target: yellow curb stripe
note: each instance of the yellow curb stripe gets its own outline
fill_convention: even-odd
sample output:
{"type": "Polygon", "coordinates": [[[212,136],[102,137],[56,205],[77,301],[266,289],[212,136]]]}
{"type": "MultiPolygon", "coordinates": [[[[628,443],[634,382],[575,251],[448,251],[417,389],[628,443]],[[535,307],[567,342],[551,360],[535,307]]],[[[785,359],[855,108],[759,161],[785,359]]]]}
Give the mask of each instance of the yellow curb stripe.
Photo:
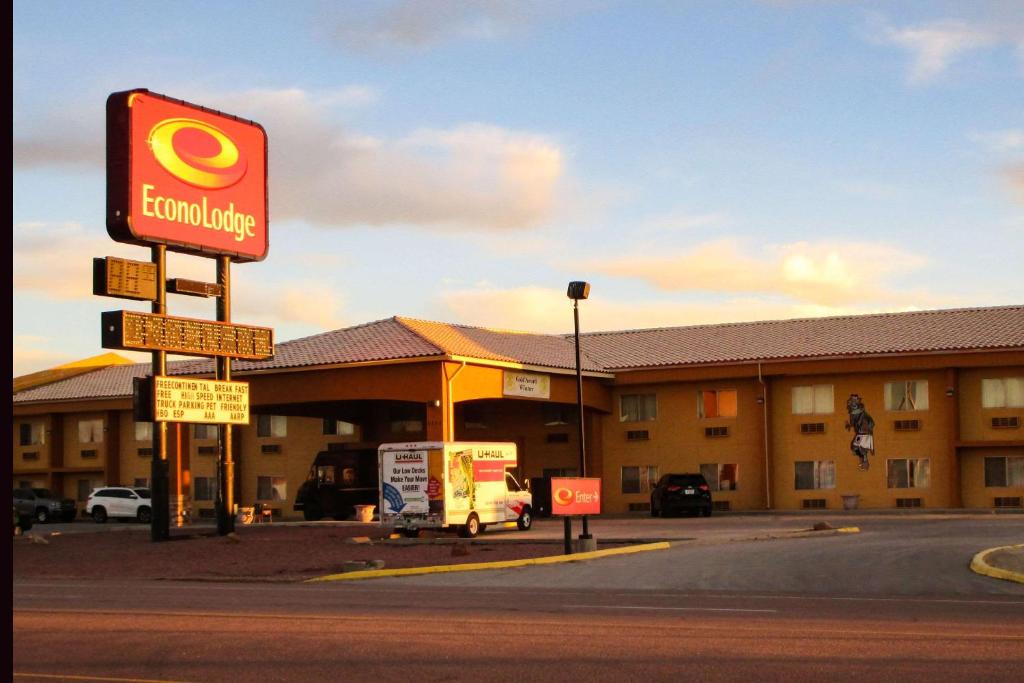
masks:
{"type": "Polygon", "coordinates": [[[1024,574],[1001,568],[990,565],[987,561],[987,556],[1000,550],[1015,549],[1020,549],[1024,548],[1024,544],[1018,544],[999,547],[984,550],[974,555],[970,564],[970,569],[976,573],[994,578],[1001,579],[1024,584],[1024,574]]]}
{"type": "Polygon", "coordinates": [[[667,541],[632,546],[565,555],[561,555],[503,561],[420,567],[359,571],[322,576],[306,580],[305,583],[352,580],[389,577],[420,575],[439,573],[511,568],[535,565],[546,565],[589,560],[612,556],[667,549],[672,546],[667,541]]]}
{"type": "Polygon", "coordinates": [[[835,530],[839,533],[860,533],[859,527],[852,526],[854,527],[842,527],[835,530]]]}
{"type": "Polygon", "coordinates": [[[18,672],[13,672],[13,678],[26,678],[50,680],[58,680],[89,681],[109,683],[187,683],[183,681],[175,681],[160,679],[151,679],[129,678],[97,676],[64,674],[49,674],[18,672]]]}

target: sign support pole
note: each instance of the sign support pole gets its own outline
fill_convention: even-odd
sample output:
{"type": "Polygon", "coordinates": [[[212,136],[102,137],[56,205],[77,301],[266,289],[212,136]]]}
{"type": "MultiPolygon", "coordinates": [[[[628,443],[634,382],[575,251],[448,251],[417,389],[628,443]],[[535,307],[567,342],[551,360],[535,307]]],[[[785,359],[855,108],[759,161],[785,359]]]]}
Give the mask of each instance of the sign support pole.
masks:
{"type": "MultiPolygon", "coordinates": [[[[218,534],[223,536],[235,532],[234,473],[233,446],[233,426],[229,424],[221,424],[218,430],[219,442],[217,528],[218,534]]],[[[217,298],[216,309],[218,322],[230,322],[231,314],[230,257],[222,255],[217,257],[217,284],[222,287],[221,295],[217,298]]],[[[216,379],[224,381],[231,381],[231,356],[216,358],[216,379]]]]}
{"type": "MultiPolygon", "coordinates": [[[[157,542],[169,539],[169,503],[168,480],[167,422],[153,422],[153,451],[151,463],[151,491],[152,503],[151,526],[151,540],[157,542]]],[[[166,245],[156,245],[151,248],[152,261],[156,266],[157,296],[152,305],[152,314],[166,315],[166,245]]],[[[152,356],[152,376],[165,376],[167,371],[166,351],[153,351],[152,356]]]]}

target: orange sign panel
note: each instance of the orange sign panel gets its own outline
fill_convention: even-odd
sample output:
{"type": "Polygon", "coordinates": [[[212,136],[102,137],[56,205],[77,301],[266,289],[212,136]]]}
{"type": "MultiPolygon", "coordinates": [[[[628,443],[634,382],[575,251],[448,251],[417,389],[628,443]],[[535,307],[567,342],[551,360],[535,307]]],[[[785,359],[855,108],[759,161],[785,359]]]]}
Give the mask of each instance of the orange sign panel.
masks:
{"type": "Polygon", "coordinates": [[[229,255],[236,261],[263,260],[269,247],[267,189],[267,135],[259,124],[144,90],[135,90],[110,94],[107,103],[107,221],[108,233],[117,241],[143,245],[164,244],[173,250],[196,254],[229,255]]]}
{"type": "Polygon", "coordinates": [[[600,494],[601,482],[600,478],[551,478],[551,511],[553,515],[587,515],[600,513],[600,494]]]}

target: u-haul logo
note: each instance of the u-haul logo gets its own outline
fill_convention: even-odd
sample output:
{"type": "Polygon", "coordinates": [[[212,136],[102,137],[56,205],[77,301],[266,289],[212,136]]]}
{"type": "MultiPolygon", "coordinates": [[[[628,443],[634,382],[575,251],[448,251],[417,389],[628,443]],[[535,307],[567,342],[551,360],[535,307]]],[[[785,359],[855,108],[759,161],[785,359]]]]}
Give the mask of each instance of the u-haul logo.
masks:
{"type": "Polygon", "coordinates": [[[166,171],[183,182],[202,189],[222,189],[236,184],[245,176],[248,164],[235,142],[221,130],[201,121],[185,118],[173,118],[160,121],[151,129],[147,141],[155,159],[166,171]]]}

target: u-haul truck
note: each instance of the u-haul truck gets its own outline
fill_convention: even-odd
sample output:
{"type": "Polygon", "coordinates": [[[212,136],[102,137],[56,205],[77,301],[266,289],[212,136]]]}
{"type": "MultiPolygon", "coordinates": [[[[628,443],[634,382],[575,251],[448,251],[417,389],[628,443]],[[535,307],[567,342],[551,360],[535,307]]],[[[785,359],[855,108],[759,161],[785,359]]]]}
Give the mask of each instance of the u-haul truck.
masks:
{"type": "Polygon", "coordinates": [[[380,489],[379,511],[381,524],[413,535],[426,528],[456,528],[463,537],[474,537],[490,523],[516,522],[520,530],[528,530],[532,524],[532,494],[520,486],[508,469],[517,466],[516,444],[512,443],[454,442],[413,442],[384,444],[379,447],[380,489]]]}

